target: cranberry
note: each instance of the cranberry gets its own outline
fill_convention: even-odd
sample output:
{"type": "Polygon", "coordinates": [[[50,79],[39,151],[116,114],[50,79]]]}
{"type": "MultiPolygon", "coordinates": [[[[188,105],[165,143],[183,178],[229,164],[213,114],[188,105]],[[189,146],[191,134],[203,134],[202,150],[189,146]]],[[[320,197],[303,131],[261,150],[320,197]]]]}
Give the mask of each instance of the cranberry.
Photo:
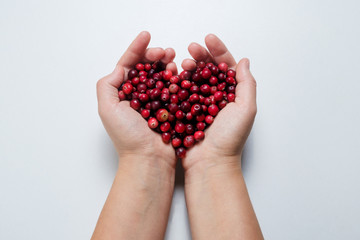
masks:
{"type": "Polygon", "coordinates": [[[184,100],[188,98],[189,94],[187,90],[183,89],[181,89],[178,93],[178,95],[179,99],[183,101],[184,100]]]}
{"type": "Polygon", "coordinates": [[[207,115],[205,118],[205,122],[209,125],[211,125],[213,123],[214,119],[214,117],[210,115],[207,115]]]}
{"type": "Polygon", "coordinates": [[[167,144],[168,143],[170,143],[171,138],[171,134],[167,132],[163,132],[165,133],[162,133],[162,138],[163,142],[167,144]]]}
{"type": "Polygon", "coordinates": [[[150,94],[150,99],[155,100],[156,100],[160,97],[161,93],[161,90],[157,88],[156,88],[152,89],[152,90],[150,94]]]}
{"type": "Polygon", "coordinates": [[[170,113],[169,112],[168,120],[169,122],[173,122],[175,119],[175,115],[170,113]]]}
{"type": "Polygon", "coordinates": [[[157,81],[155,85],[156,87],[156,88],[160,89],[160,90],[164,88],[164,83],[161,81],[157,81]]]}
{"type": "Polygon", "coordinates": [[[236,90],[235,86],[228,86],[227,88],[227,92],[230,93],[235,93],[235,88],[236,90]]]}
{"type": "Polygon", "coordinates": [[[192,85],[190,81],[188,80],[183,80],[181,83],[181,87],[185,89],[187,89],[191,88],[192,85]]]}
{"type": "Polygon", "coordinates": [[[219,68],[218,67],[214,65],[215,66],[213,66],[209,68],[211,71],[213,75],[218,75],[219,71],[219,68]]]}
{"type": "Polygon", "coordinates": [[[136,77],[131,80],[132,85],[136,85],[135,86],[139,84],[140,80],[139,77],[136,77]]]}
{"type": "Polygon", "coordinates": [[[205,124],[204,122],[198,122],[196,125],[197,130],[199,131],[203,131],[204,130],[206,125],[205,124]]]}
{"type": "Polygon", "coordinates": [[[169,81],[172,76],[172,72],[169,70],[164,70],[163,73],[163,79],[167,81],[169,81]]]}
{"type": "Polygon", "coordinates": [[[156,83],[156,81],[152,78],[151,78],[147,80],[146,83],[147,87],[150,88],[154,88],[156,83]]]}
{"type": "Polygon", "coordinates": [[[128,77],[129,79],[133,79],[133,78],[138,76],[138,71],[135,69],[131,69],[128,73],[128,77]]]}
{"type": "Polygon", "coordinates": [[[170,84],[169,88],[169,92],[172,93],[177,93],[179,89],[179,86],[177,84],[171,83],[173,84],[170,84]]]}
{"type": "Polygon", "coordinates": [[[170,79],[170,83],[175,83],[175,84],[179,83],[180,79],[179,76],[175,75],[176,76],[172,76],[170,79]]]}
{"type": "Polygon", "coordinates": [[[159,109],[161,106],[161,105],[160,101],[159,101],[155,100],[157,101],[152,101],[151,104],[151,109],[155,111],[159,109]]]}
{"type": "Polygon", "coordinates": [[[218,82],[218,78],[214,76],[211,76],[209,80],[209,83],[212,85],[216,85],[218,82]]]}
{"type": "Polygon", "coordinates": [[[160,97],[160,99],[164,102],[168,102],[170,98],[170,95],[165,93],[162,93],[160,97]]]}
{"type": "Polygon", "coordinates": [[[189,101],[183,101],[180,106],[180,108],[183,110],[181,111],[188,112],[191,110],[191,105],[189,101]]]}
{"type": "Polygon", "coordinates": [[[204,61],[201,61],[197,62],[197,67],[202,68],[203,68],[207,65],[206,64],[204,61]]]}
{"type": "Polygon", "coordinates": [[[228,101],[230,102],[234,102],[235,100],[235,94],[233,93],[229,93],[227,96],[228,101]]]}
{"type": "Polygon", "coordinates": [[[179,138],[173,138],[171,142],[173,147],[176,148],[181,146],[182,142],[183,141],[179,138]]]}
{"type": "Polygon", "coordinates": [[[196,116],[196,121],[201,122],[205,120],[205,115],[203,114],[199,114],[201,115],[196,116]]]}
{"type": "Polygon", "coordinates": [[[204,139],[205,135],[203,131],[196,131],[194,134],[194,138],[196,141],[200,141],[200,140],[204,139]]]}
{"type": "Polygon", "coordinates": [[[143,93],[145,93],[147,89],[147,86],[143,83],[139,83],[141,84],[138,84],[137,88],[138,92],[143,93]]]}
{"type": "Polygon", "coordinates": [[[218,91],[214,93],[214,97],[215,101],[219,102],[220,101],[223,99],[223,92],[219,91],[218,91]]]}
{"type": "Polygon", "coordinates": [[[180,120],[181,120],[185,117],[185,113],[183,111],[179,110],[175,113],[175,117],[180,120]]]}
{"type": "Polygon", "coordinates": [[[130,94],[133,90],[133,86],[129,83],[125,83],[122,88],[123,92],[127,95],[130,94]]]}
{"type": "Polygon", "coordinates": [[[194,104],[191,108],[191,113],[193,116],[197,116],[201,114],[202,112],[202,108],[200,104],[194,104]]]}
{"type": "Polygon", "coordinates": [[[200,73],[194,73],[192,76],[192,80],[195,82],[199,82],[202,78],[202,77],[200,73]]]}
{"type": "Polygon", "coordinates": [[[151,69],[151,64],[147,63],[144,65],[145,71],[150,71],[151,69]]]}
{"type": "Polygon", "coordinates": [[[211,70],[207,68],[204,68],[201,73],[202,78],[207,79],[209,79],[211,75],[211,70]]]}
{"type": "Polygon", "coordinates": [[[148,110],[152,109],[151,104],[150,102],[149,102],[145,104],[145,109],[149,109],[148,110]]]}
{"type": "Polygon", "coordinates": [[[170,94],[170,92],[168,88],[163,88],[162,90],[162,94],[170,94]]]}
{"type": "Polygon", "coordinates": [[[200,89],[201,93],[203,93],[205,95],[209,94],[211,90],[209,85],[208,84],[205,84],[201,85],[200,89]]]}
{"type": "Polygon", "coordinates": [[[226,73],[228,69],[228,65],[225,63],[223,62],[219,64],[218,65],[219,70],[225,73],[225,71],[226,73]]]}
{"type": "Polygon", "coordinates": [[[159,73],[154,73],[153,76],[154,80],[157,81],[162,80],[162,75],[159,73]]]}
{"type": "Polygon", "coordinates": [[[190,79],[192,74],[191,73],[190,71],[185,71],[185,70],[181,72],[180,75],[180,79],[183,80],[189,80],[190,79]]]}
{"type": "Polygon", "coordinates": [[[216,86],[213,86],[210,88],[210,92],[211,94],[215,94],[216,90],[217,92],[217,87],[216,86]]]}
{"type": "Polygon", "coordinates": [[[236,76],[236,72],[234,70],[230,69],[229,69],[226,74],[227,74],[228,77],[235,77],[236,76]]]}
{"type": "Polygon", "coordinates": [[[145,69],[145,68],[143,64],[139,63],[137,64],[136,64],[135,68],[137,69],[135,70],[142,71],[145,69]]]}
{"type": "Polygon", "coordinates": [[[208,108],[208,113],[213,116],[216,116],[218,114],[219,110],[219,109],[215,104],[211,104],[208,108]]]}
{"type": "Polygon", "coordinates": [[[185,126],[182,122],[178,122],[177,124],[176,122],[175,128],[174,128],[177,133],[183,133],[185,130],[185,126]]]}
{"type": "Polygon", "coordinates": [[[153,117],[148,120],[148,125],[151,129],[155,129],[158,125],[158,120],[157,122],[156,118],[153,118],[153,117]]]}
{"type": "Polygon", "coordinates": [[[168,106],[168,111],[169,109],[170,113],[175,114],[179,109],[178,105],[174,103],[170,103],[168,106]]]}
{"type": "Polygon", "coordinates": [[[177,148],[175,152],[177,157],[180,159],[185,158],[186,156],[186,152],[185,148],[181,147],[179,148],[177,148]]]}
{"type": "Polygon", "coordinates": [[[226,87],[226,82],[225,82],[218,84],[217,88],[218,88],[219,91],[224,91],[226,87]]]}
{"type": "Polygon", "coordinates": [[[190,92],[193,93],[199,93],[200,91],[199,87],[195,85],[194,85],[190,88],[190,92]]]}
{"type": "Polygon", "coordinates": [[[132,99],[130,102],[130,107],[131,107],[136,110],[139,110],[141,106],[141,104],[139,100],[137,99],[132,99]]]}
{"type": "Polygon", "coordinates": [[[176,103],[176,105],[179,101],[178,96],[176,94],[172,94],[170,97],[170,103],[176,103]]]}
{"type": "Polygon", "coordinates": [[[144,103],[145,103],[149,101],[149,96],[147,94],[143,93],[142,93],[140,94],[139,95],[139,100],[144,103]]]}
{"type": "Polygon", "coordinates": [[[196,93],[192,93],[194,94],[190,95],[189,100],[190,103],[195,103],[199,102],[200,98],[198,94],[196,93]]]}
{"type": "Polygon", "coordinates": [[[160,130],[163,132],[168,132],[170,130],[171,126],[169,122],[165,122],[160,125],[160,130]]]}
{"type": "Polygon", "coordinates": [[[142,117],[146,119],[147,118],[150,116],[150,110],[146,109],[143,109],[141,112],[142,117]]]}
{"type": "Polygon", "coordinates": [[[184,146],[188,148],[192,147],[194,145],[195,141],[194,136],[190,135],[189,135],[185,137],[183,143],[184,146]]]}
{"type": "Polygon", "coordinates": [[[121,89],[118,93],[119,98],[121,101],[126,99],[126,95],[125,94],[121,89]]]}
{"type": "Polygon", "coordinates": [[[226,100],[222,100],[222,101],[218,103],[219,108],[222,109],[227,105],[227,101],[226,100]]]}
{"type": "Polygon", "coordinates": [[[186,134],[190,135],[194,133],[195,130],[193,125],[191,124],[186,124],[185,126],[185,130],[186,134]]]}
{"type": "Polygon", "coordinates": [[[186,115],[186,119],[190,121],[191,120],[193,119],[193,114],[192,116],[191,112],[188,112],[186,115]]]}

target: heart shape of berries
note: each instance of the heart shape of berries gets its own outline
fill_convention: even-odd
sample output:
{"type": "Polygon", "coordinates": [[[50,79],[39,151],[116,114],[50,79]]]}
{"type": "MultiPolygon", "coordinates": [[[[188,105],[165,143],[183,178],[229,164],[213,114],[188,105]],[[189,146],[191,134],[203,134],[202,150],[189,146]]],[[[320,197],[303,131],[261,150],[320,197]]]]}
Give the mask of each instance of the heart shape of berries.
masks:
{"type": "Polygon", "coordinates": [[[200,141],[204,139],[205,135],[204,130],[212,124],[218,112],[226,106],[228,102],[234,102],[236,82],[235,78],[236,72],[228,67],[227,63],[221,63],[217,65],[213,63],[207,63],[200,61],[194,71],[183,71],[178,75],[174,75],[170,70],[166,70],[164,65],[160,62],[148,63],[139,63],[132,69],[128,73],[128,79],[123,83],[119,89],[119,96],[120,100],[130,100],[130,106],[141,114],[143,118],[147,120],[150,128],[162,134],[162,140],[166,143],[170,143],[174,146],[177,158],[184,158],[186,154],[186,148],[192,147],[196,141],[200,141]]]}

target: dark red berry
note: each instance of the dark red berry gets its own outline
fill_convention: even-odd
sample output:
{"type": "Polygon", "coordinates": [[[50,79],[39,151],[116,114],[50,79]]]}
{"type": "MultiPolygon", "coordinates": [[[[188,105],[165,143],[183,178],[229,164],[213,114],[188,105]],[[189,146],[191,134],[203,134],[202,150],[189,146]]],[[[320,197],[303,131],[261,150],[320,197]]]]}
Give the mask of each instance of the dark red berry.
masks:
{"type": "Polygon", "coordinates": [[[164,143],[170,143],[171,138],[171,134],[169,132],[166,132],[162,133],[162,139],[164,143]]]}
{"type": "Polygon", "coordinates": [[[118,94],[120,101],[121,101],[126,99],[126,95],[125,94],[121,89],[118,93],[118,94]]]}
{"type": "Polygon", "coordinates": [[[202,131],[204,130],[206,126],[204,122],[198,122],[196,125],[197,130],[202,131]]]}
{"type": "Polygon", "coordinates": [[[185,137],[183,143],[184,146],[188,148],[192,147],[194,145],[195,141],[194,136],[190,135],[189,135],[185,137]]]}
{"type": "Polygon", "coordinates": [[[141,104],[139,100],[137,99],[132,99],[130,102],[130,107],[131,107],[136,110],[139,110],[141,106],[141,104]]]}
{"type": "Polygon", "coordinates": [[[185,126],[182,122],[178,122],[177,124],[176,122],[175,128],[174,128],[177,133],[183,133],[185,130],[185,126]]]}
{"type": "Polygon", "coordinates": [[[159,122],[164,122],[168,120],[168,118],[169,112],[165,109],[159,109],[156,114],[156,117],[159,122]]]}
{"type": "Polygon", "coordinates": [[[186,156],[186,149],[182,147],[178,148],[177,148],[175,152],[177,157],[180,159],[185,158],[186,156]]]}

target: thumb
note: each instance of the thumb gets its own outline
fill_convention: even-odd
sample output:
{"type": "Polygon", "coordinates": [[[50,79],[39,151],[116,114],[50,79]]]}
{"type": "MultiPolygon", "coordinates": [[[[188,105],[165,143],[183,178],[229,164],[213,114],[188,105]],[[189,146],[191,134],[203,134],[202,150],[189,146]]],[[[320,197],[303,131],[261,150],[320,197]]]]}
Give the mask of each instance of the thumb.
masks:
{"type": "Polygon", "coordinates": [[[239,62],[236,67],[236,79],[237,83],[236,90],[236,97],[235,102],[245,106],[256,111],[256,82],[250,71],[249,67],[250,65],[249,59],[245,58],[244,58],[239,61],[239,62]]]}
{"type": "Polygon", "coordinates": [[[119,102],[118,89],[121,85],[124,80],[124,72],[125,74],[123,67],[117,65],[113,72],[110,74],[104,77],[97,82],[97,93],[99,108],[103,107],[109,104],[115,104],[119,102]]]}

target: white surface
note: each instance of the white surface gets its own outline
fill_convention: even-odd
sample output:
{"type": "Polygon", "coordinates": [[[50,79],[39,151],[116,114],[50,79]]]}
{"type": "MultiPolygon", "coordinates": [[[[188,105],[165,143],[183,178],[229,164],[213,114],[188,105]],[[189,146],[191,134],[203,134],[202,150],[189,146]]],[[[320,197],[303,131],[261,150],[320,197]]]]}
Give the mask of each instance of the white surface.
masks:
{"type": "MultiPolygon", "coordinates": [[[[138,32],[148,29],[152,34],[151,46],[173,47],[177,52],[176,63],[189,56],[186,49],[191,40],[203,43],[204,36],[211,32],[219,35],[237,59],[245,56],[251,58],[251,68],[258,82],[258,99],[259,111],[253,131],[246,148],[244,160],[244,172],[253,203],[264,234],[267,239],[348,239],[360,239],[359,177],[360,157],[360,84],[359,74],[360,54],[359,1],[229,1],[225,4],[218,1],[48,1],[43,0],[25,1],[4,1],[0,2],[0,226],[0,239],[89,239],[112,182],[117,164],[116,155],[97,115],[95,84],[98,79],[111,71],[118,59],[138,32]]],[[[176,187],[166,239],[185,240],[190,238],[182,185],[176,187]]]]}

